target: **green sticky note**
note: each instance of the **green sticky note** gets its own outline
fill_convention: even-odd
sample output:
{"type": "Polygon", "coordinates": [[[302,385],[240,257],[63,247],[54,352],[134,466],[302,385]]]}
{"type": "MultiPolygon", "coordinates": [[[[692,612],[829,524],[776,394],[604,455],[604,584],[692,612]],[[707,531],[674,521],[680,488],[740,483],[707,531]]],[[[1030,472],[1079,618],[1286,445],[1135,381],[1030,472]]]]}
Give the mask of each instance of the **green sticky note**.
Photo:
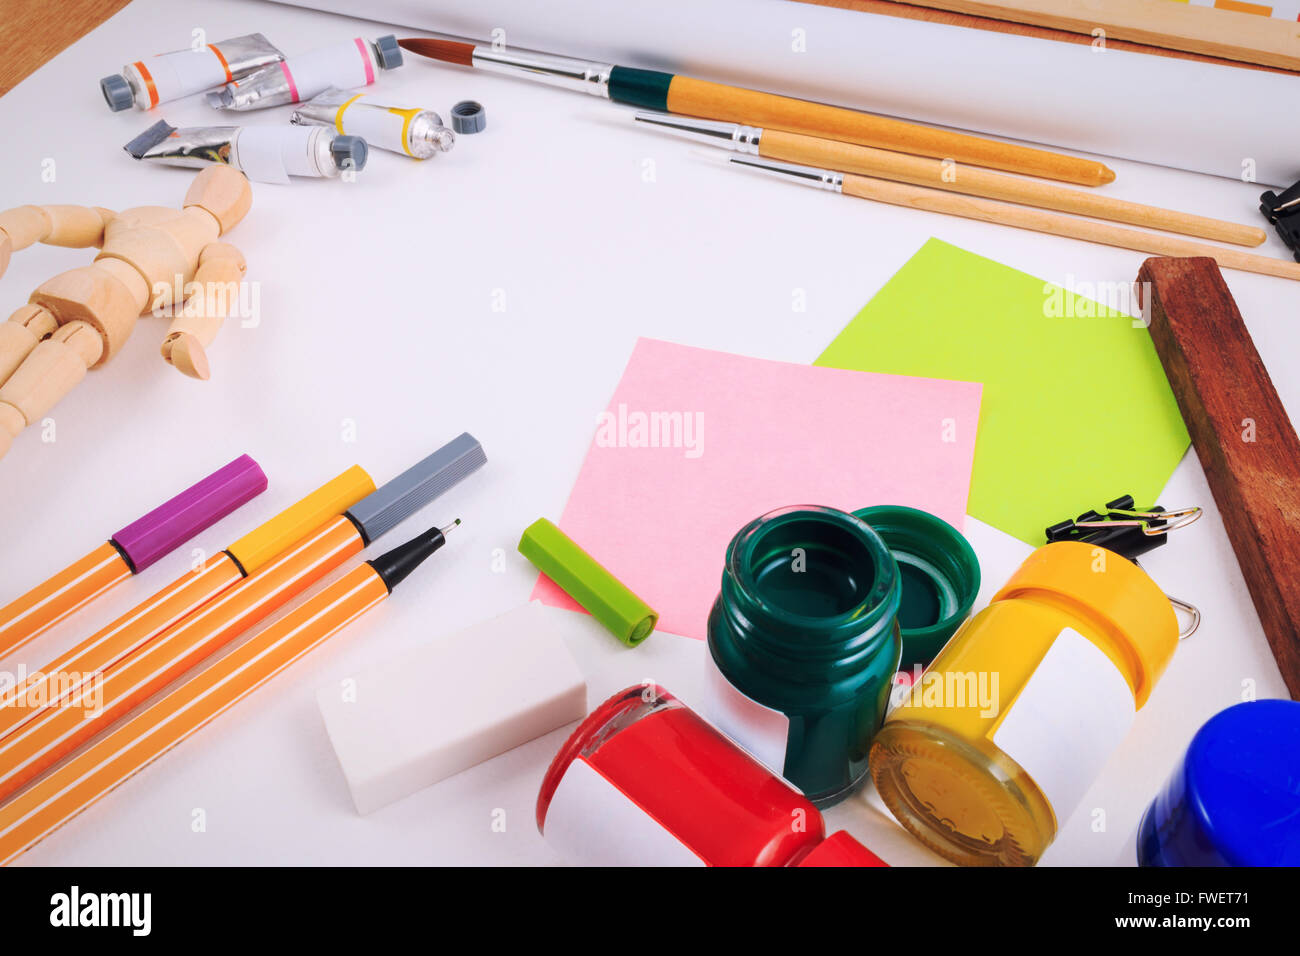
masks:
{"type": "MultiPolygon", "coordinates": [[[[968,513],[1034,546],[1045,543],[1045,527],[1126,494],[1133,494],[1139,507],[1153,505],[1188,446],[1189,437],[1145,325],[1128,314],[933,238],[876,294],[814,364],[866,371],[979,382],[984,386],[968,513]]],[[[1098,298],[1115,305],[1126,304],[1127,282],[1098,290],[1098,298]]]]}

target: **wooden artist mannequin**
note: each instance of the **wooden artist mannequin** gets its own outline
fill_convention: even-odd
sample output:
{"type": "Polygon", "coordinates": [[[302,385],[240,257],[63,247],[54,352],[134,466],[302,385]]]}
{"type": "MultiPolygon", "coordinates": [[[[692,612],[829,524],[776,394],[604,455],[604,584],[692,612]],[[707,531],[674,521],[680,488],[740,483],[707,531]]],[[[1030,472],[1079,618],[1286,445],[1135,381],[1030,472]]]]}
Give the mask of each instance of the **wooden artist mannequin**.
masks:
{"type": "Polygon", "coordinates": [[[38,421],[85,376],[86,371],[107,361],[126,343],[141,313],[171,306],[178,307],[162,347],[163,358],[187,375],[205,380],[209,375],[205,349],[217,333],[246,267],[242,254],[233,246],[216,240],[241,221],[251,206],[251,188],[242,173],[222,165],[202,170],[187,191],[182,209],[146,206],[117,212],[97,207],[65,206],[22,206],[0,214],[0,276],[14,251],[36,242],[77,248],[101,247],[93,263],[61,274],[43,283],[0,328],[0,458],[7,451],[14,436],[31,423],[38,421]],[[183,310],[176,296],[189,296],[183,310]],[[220,300],[227,308],[212,307],[220,300]]]}

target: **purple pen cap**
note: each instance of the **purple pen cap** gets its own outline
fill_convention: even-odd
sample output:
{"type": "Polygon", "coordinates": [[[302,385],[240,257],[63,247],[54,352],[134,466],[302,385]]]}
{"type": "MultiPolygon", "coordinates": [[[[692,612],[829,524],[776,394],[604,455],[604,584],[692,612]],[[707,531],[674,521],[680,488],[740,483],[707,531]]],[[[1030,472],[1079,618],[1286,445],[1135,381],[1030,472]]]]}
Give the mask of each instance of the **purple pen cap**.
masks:
{"type": "Polygon", "coordinates": [[[258,464],[248,455],[243,455],[198,482],[114,534],[110,539],[130,566],[133,573],[140,572],[189,539],[232,512],[267,488],[269,482],[258,464]]]}

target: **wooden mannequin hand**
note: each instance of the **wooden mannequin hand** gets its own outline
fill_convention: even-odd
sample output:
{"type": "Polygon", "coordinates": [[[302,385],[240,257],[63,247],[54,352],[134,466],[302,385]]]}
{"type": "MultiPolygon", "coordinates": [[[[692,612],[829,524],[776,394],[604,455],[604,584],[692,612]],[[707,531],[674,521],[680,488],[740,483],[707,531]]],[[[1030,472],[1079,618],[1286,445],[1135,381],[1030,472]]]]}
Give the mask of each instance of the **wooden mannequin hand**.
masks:
{"type": "Polygon", "coordinates": [[[246,270],[245,258],[236,247],[227,243],[215,242],[203,247],[193,282],[187,286],[187,291],[193,290],[171,325],[161,348],[163,359],[190,377],[206,380],[210,374],[205,348],[212,342],[226,317],[238,303],[240,283],[246,270]]]}

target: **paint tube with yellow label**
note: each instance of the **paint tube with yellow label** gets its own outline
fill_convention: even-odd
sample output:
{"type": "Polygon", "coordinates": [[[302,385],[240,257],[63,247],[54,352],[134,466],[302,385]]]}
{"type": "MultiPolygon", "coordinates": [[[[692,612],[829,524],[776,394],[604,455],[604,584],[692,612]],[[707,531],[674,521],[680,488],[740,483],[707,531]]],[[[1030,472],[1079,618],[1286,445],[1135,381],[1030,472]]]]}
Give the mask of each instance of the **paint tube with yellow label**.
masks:
{"type": "Polygon", "coordinates": [[[416,159],[426,159],[451,149],[455,140],[453,131],[443,125],[441,117],[431,110],[393,106],[378,102],[367,96],[330,88],[295,110],[290,122],[300,125],[314,125],[334,127],[338,133],[363,137],[371,146],[403,153],[416,159]]]}

